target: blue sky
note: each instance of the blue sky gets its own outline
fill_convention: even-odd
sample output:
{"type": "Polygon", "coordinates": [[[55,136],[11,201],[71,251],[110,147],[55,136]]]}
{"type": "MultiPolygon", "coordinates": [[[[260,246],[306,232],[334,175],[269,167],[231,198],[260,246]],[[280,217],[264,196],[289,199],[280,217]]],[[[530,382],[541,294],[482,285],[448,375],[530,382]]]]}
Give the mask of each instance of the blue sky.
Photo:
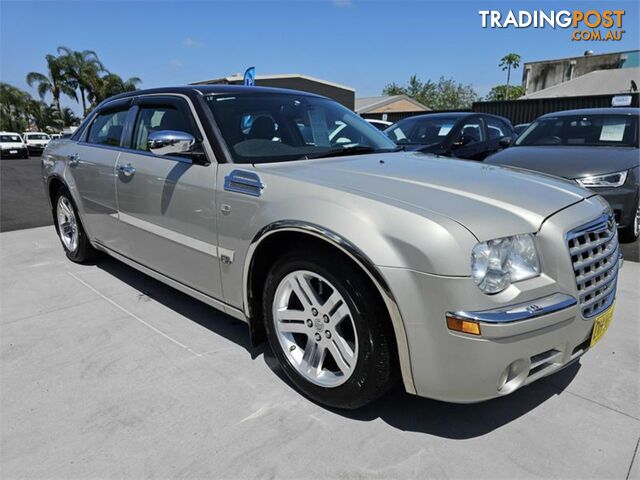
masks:
{"type": "MultiPolygon", "coordinates": [[[[246,66],[255,65],[258,73],[301,73],[354,87],[358,96],[378,95],[386,84],[393,81],[403,84],[414,72],[422,79],[436,79],[443,75],[474,86],[480,94],[485,94],[492,86],[505,81],[505,73],[498,68],[499,59],[507,53],[516,52],[526,61],[581,55],[587,48],[599,53],[640,48],[639,7],[636,1],[559,2],[545,1],[367,1],[363,0],[273,1],[181,1],[80,2],[70,1],[0,1],[0,78],[4,81],[29,90],[24,80],[26,72],[45,70],[44,56],[61,44],[77,50],[94,49],[108,68],[124,77],[140,76],[145,88],[182,84],[243,71],[246,66]],[[627,31],[621,42],[571,42],[568,29],[482,29],[478,10],[578,9],[626,9],[623,28],[627,31]]],[[[521,79],[521,69],[514,74],[516,83],[521,79]]]]}

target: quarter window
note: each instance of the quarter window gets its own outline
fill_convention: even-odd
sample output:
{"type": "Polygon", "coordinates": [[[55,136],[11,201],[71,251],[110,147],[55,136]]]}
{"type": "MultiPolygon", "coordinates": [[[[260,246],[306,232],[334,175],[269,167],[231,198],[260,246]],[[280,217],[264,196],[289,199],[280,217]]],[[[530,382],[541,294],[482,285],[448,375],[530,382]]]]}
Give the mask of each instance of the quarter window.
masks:
{"type": "Polygon", "coordinates": [[[88,143],[113,146],[120,146],[121,139],[128,111],[128,109],[114,110],[98,114],[90,129],[87,140],[88,143]]]}
{"type": "Polygon", "coordinates": [[[141,106],[138,115],[133,140],[133,148],[137,150],[148,151],[148,140],[149,134],[155,131],[168,130],[188,133],[197,138],[194,126],[190,116],[181,109],[170,104],[165,106],[141,106]]]}

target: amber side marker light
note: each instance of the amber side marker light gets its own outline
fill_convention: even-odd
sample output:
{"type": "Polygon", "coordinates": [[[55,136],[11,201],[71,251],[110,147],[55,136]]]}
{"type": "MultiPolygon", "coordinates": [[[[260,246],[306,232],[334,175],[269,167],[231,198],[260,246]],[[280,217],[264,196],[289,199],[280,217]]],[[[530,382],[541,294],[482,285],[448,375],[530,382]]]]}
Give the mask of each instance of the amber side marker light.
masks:
{"type": "Polygon", "coordinates": [[[480,335],[480,327],[479,323],[473,321],[465,320],[459,318],[453,317],[446,315],[447,327],[451,330],[474,335],[480,335]]]}

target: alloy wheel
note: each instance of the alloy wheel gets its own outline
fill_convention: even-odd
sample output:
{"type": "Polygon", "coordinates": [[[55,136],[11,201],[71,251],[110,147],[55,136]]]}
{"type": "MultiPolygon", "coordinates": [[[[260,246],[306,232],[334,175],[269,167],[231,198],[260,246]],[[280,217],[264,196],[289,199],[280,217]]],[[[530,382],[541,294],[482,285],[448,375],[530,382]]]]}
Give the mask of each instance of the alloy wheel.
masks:
{"type": "Polygon", "coordinates": [[[66,196],[62,195],[58,199],[56,211],[60,238],[63,244],[69,252],[73,252],[78,248],[79,232],[76,217],[70,201],[66,196]]]}
{"type": "Polygon", "coordinates": [[[356,367],[358,351],[357,333],[351,312],[342,295],[327,279],[313,272],[305,270],[297,270],[286,275],[279,284],[276,290],[273,303],[273,321],[280,346],[290,364],[307,380],[317,385],[330,388],[339,386],[349,379],[356,367]]]}

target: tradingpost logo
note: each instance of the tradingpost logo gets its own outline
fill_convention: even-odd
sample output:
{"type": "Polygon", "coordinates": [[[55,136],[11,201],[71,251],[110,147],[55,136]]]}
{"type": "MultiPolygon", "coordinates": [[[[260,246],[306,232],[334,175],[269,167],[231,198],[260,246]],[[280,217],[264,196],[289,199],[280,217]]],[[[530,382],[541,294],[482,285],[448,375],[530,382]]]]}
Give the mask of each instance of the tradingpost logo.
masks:
{"type": "Polygon", "coordinates": [[[510,10],[505,14],[498,10],[481,10],[477,13],[481,16],[482,28],[533,28],[538,29],[553,28],[568,29],[572,30],[570,37],[572,41],[620,41],[625,32],[622,28],[623,22],[624,10],[533,10],[520,10],[516,12],[510,10]]]}

